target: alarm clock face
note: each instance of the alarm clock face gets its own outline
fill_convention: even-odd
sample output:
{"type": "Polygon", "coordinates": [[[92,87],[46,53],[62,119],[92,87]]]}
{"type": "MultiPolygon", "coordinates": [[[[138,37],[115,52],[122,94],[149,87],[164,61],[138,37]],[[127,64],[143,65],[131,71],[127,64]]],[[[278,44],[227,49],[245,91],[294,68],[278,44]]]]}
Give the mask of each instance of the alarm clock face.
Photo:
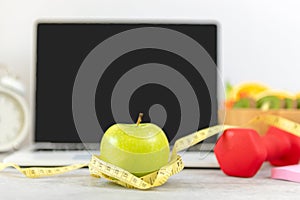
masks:
{"type": "Polygon", "coordinates": [[[26,125],[25,121],[27,113],[26,106],[24,100],[19,96],[9,90],[3,89],[5,88],[0,88],[0,151],[6,151],[15,148],[25,137],[25,133],[26,125]]]}

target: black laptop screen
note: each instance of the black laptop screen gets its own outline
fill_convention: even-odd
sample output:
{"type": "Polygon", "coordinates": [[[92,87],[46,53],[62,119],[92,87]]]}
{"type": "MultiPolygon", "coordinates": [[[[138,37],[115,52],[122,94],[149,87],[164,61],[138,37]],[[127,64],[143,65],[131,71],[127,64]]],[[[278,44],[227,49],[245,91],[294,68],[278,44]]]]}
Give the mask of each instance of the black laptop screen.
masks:
{"type": "MultiPolygon", "coordinates": [[[[107,51],[111,54],[124,47],[122,42],[119,46],[106,46],[107,50],[104,54],[93,51],[106,41],[107,43],[113,40],[112,36],[120,35],[127,31],[144,28],[157,28],[158,32],[164,29],[172,31],[177,35],[189,38],[201,45],[211,58],[213,62],[217,65],[217,26],[213,24],[110,24],[88,23],[38,23],[37,29],[36,109],[35,120],[35,142],[82,142],[81,134],[86,134],[85,142],[99,142],[103,133],[108,127],[117,122],[124,123],[134,123],[140,111],[144,113],[144,121],[157,123],[164,129],[170,141],[191,132],[217,123],[217,74],[216,69],[208,69],[208,74],[202,74],[194,68],[189,59],[187,50],[182,52],[187,56],[179,55],[172,51],[149,45],[139,49],[129,50],[121,55],[116,56],[107,67],[99,63],[105,61],[107,51]],[[85,66],[93,55],[100,62],[94,61],[96,67],[103,68],[101,76],[97,81],[97,85],[93,99],[96,115],[89,116],[86,112],[82,112],[80,119],[85,118],[87,122],[85,133],[82,133],[82,128],[78,128],[74,118],[74,107],[73,100],[74,84],[80,68],[85,66]],[[96,117],[99,123],[99,131],[89,127],[90,120],[96,117]],[[195,114],[186,115],[185,107],[192,110],[195,114]],[[187,88],[191,89],[192,96],[185,96],[187,88]],[[186,121],[190,121],[182,128],[180,124],[186,121]],[[192,127],[187,124],[191,122],[197,126],[192,127]],[[192,108],[193,101],[199,106],[192,108]],[[174,92],[173,87],[178,89],[174,92]]],[[[79,105],[83,111],[88,110],[90,105],[79,105]]],[[[139,35],[137,41],[123,41],[138,46],[139,35]]],[[[212,68],[203,63],[202,68],[212,68]]],[[[171,46],[181,41],[170,42],[171,46]]],[[[162,41],[168,41],[171,37],[167,37],[162,41]]],[[[86,97],[83,91],[81,99],[86,97]]],[[[86,88],[87,91],[94,88],[86,88]]],[[[91,81],[86,77],[87,82],[91,81]]]]}

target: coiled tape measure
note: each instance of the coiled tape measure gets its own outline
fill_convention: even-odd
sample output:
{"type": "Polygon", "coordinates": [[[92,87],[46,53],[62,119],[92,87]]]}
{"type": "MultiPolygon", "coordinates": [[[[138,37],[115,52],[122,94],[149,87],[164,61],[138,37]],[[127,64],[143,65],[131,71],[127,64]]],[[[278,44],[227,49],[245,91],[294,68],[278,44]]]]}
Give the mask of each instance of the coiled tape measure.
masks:
{"type": "MultiPolygon", "coordinates": [[[[177,153],[194,145],[204,140],[229,128],[237,127],[236,126],[222,125],[217,125],[212,127],[206,128],[181,138],[176,141],[173,148],[170,160],[167,165],[156,171],[142,177],[138,177],[123,169],[103,161],[96,155],[92,155],[91,162],[84,164],[77,164],[61,167],[36,167],[22,168],[15,164],[11,163],[0,163],[0,171],[8,167],[12,167],[16,169],[27,177],[30,178],[36,178],[56,175],[79,169],[88,166],[91,176],[99,178],[101,177],[128,188],[134,188],[143,190],[162,185],[167,181],[169,177],[180,172],[184,167],[181,157],[177,153]]],[[[277,127],[300,137],[300,124],[278,116],[270,115],[262,115],[252,119],[248,124],[260,122],[277,127]]]]}

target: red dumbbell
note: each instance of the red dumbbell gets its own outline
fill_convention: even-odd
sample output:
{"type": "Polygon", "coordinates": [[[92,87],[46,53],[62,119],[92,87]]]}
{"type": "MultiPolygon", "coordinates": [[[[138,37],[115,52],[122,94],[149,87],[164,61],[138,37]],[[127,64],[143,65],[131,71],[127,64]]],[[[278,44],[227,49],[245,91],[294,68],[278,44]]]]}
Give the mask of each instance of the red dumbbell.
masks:
{"type": "Polygon", "coordinates": [[[270,161],[271,165],[279,166],[290,165],[299,163],[300,157],[300,137],[298,137],[280,129],[271,126],[265,135],[261,137],[254,129],[238,128],[234,128],[225,130],[222,136],[218,140],[215,147],[215,153],[220,166],[224,173],[230,176],[247,177],[251,177],[255,175],[264,161],[270,161]]]}

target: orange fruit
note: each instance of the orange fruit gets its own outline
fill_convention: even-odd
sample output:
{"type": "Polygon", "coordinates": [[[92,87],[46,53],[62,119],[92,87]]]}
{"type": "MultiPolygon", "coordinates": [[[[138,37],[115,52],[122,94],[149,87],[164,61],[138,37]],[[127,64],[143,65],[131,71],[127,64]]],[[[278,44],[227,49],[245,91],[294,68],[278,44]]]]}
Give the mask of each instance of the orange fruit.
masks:
{"type": "Polygon", "coordinates": [[[246,82],[244,83],[243,83],[233,87],[229,94],[229,99],[236,100],[234,101],[241,99],[239,98],[243,98],[248,97],[253,98],[258,94],[264,91],[270,90],[269,89],[269,88],[263,84],[255,82],[246,82]]]}
{"type": "Polygon", "coordinates": [[[295,95],[291,93],[286,91],[274,90],[268,90],[261,92],[254,96],[255,99],[257,100],[267,96],[273,96],[277,97],[281,99],[286,99],[284,98],[291,99],[295,99],[296,96],[295,95]]]}

